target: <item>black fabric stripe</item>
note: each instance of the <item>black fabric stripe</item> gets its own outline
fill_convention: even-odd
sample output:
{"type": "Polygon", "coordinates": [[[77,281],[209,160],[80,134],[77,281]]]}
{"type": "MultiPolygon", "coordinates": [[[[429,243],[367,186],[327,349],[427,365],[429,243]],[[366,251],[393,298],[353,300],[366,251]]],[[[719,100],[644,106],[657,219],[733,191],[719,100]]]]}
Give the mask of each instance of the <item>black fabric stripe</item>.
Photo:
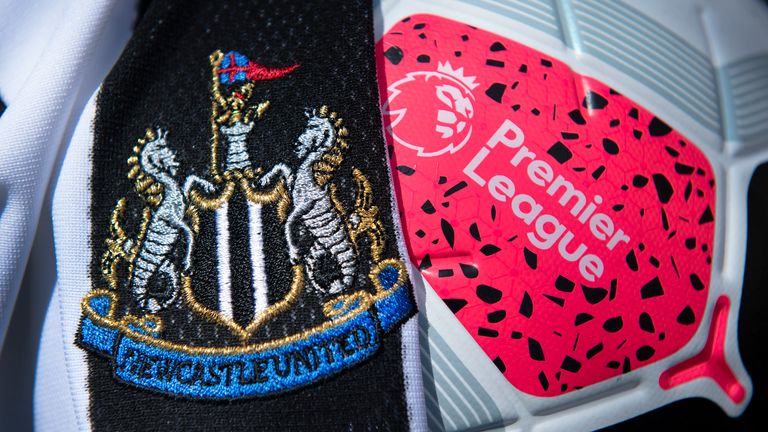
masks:
{"type": "Polygon", "coordinates": [[[231,281],[233,316],[234,321],[243,327],[247,326],[254,318],[254,291],[252,285],[252,270],[249,227],[248,206],[245,196],[239,192],[229,202],[228,214],[229,224],[229,240],[231,281]]]}
{"type": "MultiPolygon", "coordinates": [[[[98,98],[94,134],[93,202],[91,207],[93,248],[92,279],[103,285],[99,262],[110,234],[108,221],[118,199],[127,198],[126,222],[131,233],[136,232],[146,202],[131,192],[126,161],[147,127],[167,129],[167,139],[180,164],[177,180],[192,175],[210,179],[210,69],[207,57],[215,50],[239,50],[255,62],[269,66],[302,65],[294,72],[279,80],[258,82],[254,89],[258,101],[269,100],[272,104],[247,139],[253,167],[266,169],[280,162],[296,166],[293,144],[305,125],[304,109],[326,105],[340,113],[350,132],[350,145],[336,181],[342,203],[348,210],[354,205],[352,167],[358,168],[369,177],[389,238],[394,240],[385,150],[378,107],[371,5],[365,2],[327,1],[278,2],[273,0],[220,2],[155,0],[148,5],[131,41],[105,81],[98,98]]],[[[289,393],[267,397],[215,402],[171,397],[117,382],[110,362],[89,353],[90,422],[93,430],[143,431],[148,430],[407,430],[409,423],[403,378],[400,332],[396,330],[382,337],[378,352],[366,361],[339,374],[289,393]]],[[[182,298],[160,314],[165,324],[162,338],[196,346],[237,346],[241,343],[227,328],[192,312],[182,298]]],[[[199,211],[201,230],[194,240],[191,280],[195,301],[210,309],[218,310],[218,277],[214,211],[199,211]]],[[[293,283],[284,230],[273,203],[263,209],[266,269],[269,280],[269,303],[283,299],[293,283]]],[[[251,338],[250,342],[266,341],[290,335],[325,320],[321,307],[326,298],[307,283],[294,307],[270,321],[251,338]]],[[[360,251],[356,286],[369,287],[369,253],[360,251]]],[[[181,269],[186,244],[182,235],[167,259],[181,269]]],[[[248,227],[245,213],[241,219],[230,219],[231,239],[248,238],[234,232],[248,227]]],[[[398,257],[395,241],[388,241],[384,256],[398,257]]],[[[233,279],[251,280],[249,260],[247,277],[233,267],[233,279]]],[[[127,288],[119,287],[120,300],[131,298],[127,288]]],[[[129,300],[120,303],[121,313],[131,312],[129,300]]]]}

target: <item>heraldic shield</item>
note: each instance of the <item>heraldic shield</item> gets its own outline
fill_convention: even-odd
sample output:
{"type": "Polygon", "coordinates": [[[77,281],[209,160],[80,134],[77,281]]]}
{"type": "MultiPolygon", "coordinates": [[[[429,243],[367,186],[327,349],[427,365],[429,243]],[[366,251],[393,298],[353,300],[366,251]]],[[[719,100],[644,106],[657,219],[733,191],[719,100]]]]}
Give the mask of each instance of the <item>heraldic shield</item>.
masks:
{"type": "Polygon", "coordinates": [[[272,68],[257,64],[238,52],[211,54],[210,164],[206,167],[186,167],[178,157],[173,132],[156,126],[147,130],[134,146],[126,146],[125,196],[118,200],[112,212],[99,271],[106,285],[93,288],[82,301],[83,316],[77,341],[80,346],[110,359],[115,378],[130,385],[176,396],[209,399],[226,399],[270,395],[301,387],[340,372],[370,357],[377,349],[382,337],[414,311],[405,264],[395,256],[386,256],[386,234],[371,184],[363,171],[344,161],[351,134],[340,115],[326,106],[305,108],[302,131],[292,143],[283,143],[293,154],[284,161],[265,161],[253,156],[252,132],[271,107],[269,100],[255,102],[257,81],[278,79],[295,71],[300,65],[272,68]]]}

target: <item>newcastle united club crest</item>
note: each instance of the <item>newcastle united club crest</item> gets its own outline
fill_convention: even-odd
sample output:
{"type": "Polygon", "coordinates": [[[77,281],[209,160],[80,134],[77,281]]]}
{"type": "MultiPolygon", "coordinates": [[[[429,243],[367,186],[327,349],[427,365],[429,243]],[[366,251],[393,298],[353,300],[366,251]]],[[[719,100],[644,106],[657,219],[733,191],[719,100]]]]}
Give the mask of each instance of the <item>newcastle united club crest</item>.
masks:
{"type": "Polygon", "coordinates": [[[116,176],[115,187],[125,191],[110,214],[108,238],[94,240],[101,253],[100,282],[82,299],[82,319],[77,341],[80,346],[110,362],[115,378],[126,384],[170,395],[204,399],[227,399],[271,395],[296,389],[342,372],[374,354],[383,338],[414,311],[405,265],[396,255],[387,256],[388,238],[371,181],[347,156],[352,134],[341,117],[345,107],[306,107],[300,132],[292,142],[254,142],[252,133],[269,113],[270,102],[258,98],[258,81],[279,79],[294,72],[300,65],[272,68],[257,64],[238,52],[215,52],[210,56],[211,76],[210,140],[206,143],[184,143],[182,131],[167,130],[159,124],[137,133],[137,142],[124,145],[125,173],[116,176]],[[208,166],[186,166],[179,149],[193,147],[210,153],[208,166]],[[283,146],[289,156],[278,162],[259,157],[259,147],[283,146]]]}

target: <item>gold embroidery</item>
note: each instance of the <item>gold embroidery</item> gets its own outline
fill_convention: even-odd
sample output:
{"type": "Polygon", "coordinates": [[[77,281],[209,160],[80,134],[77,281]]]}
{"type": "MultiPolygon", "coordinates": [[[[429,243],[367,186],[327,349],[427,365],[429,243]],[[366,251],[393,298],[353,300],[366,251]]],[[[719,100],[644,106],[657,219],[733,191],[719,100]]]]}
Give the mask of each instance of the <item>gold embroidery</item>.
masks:
{"type": "Polygon", "coordinates": [[[199,234],[200,230],[200,222],[198,208],[193,205],[189,205],[185,212],[186,217],[189,219],[191,228],[195,235],[199,234]]]}
{"type": "Polygon", "coordinates": [[[122,317],[121,322],[126,326],[130,326],[135,327],[150,335],[159,335],[164,328],[162,320],[158,317],[154,315],[146,315],[141,318],[129,314],[122,317]]]}
{"type": "MultiPolygon", "coordinates": [[[[346,212],[338,196],[337,186],[331,182],[329,189],[330,199],[336,211],[340,215],[346,215],[346,212]]],[[[351,239],[354,245],[354,240],[352,237],[351,239]]]]}
{"type": "Polygon", "coordinates": [[[370,182],[359,169],[353,167],[352,175],[355,180],[357,192],[355,203],[355,212],[358,217],[358,223],[356,227],[349,226],[349,230],[350,236],[353,242],[357,242],[361,234],[366,233],[368,236],[372,260],[377,264],[381,259],[386,245],[385,240],[385,230],[381,221],[378,216],[378,206],[373,204],[373,191],[370,182]]]}
{"type": "Polygon", "coordinates": [[[374,266],[369,273],[369,277],[372,281],[377,292],[375,296],[376,300],[385,297],[392,291],[385,290],[381,284],[381,282],[378,278],[378,274],[387,266],[394,266],[398,272],[398,281],[392,286],[402,286],[405,282],[407,278],[407,271],[403,262],[400,260],[390,258],[383,260],[374,266]]]}
{"type": "Polygon", "coordinates": [[[81,301],[81,310],[95,323],[103,325],[108,327],[121,329],[133,332],[132,326],[152,335],[156,335],[160,333],[164,327],[161,319],[155,315],[149,314],[139,318],[130,314],[125,315],[119,320],[115,317],[118,300],[118,296],[116,292],[110,290],[96,289],[88,293],[81,301]],[[110,299],[109,307],[106,315],[102,315],[95,313],[89,304],[90,298],[104,296],[110,299]]]}
{"type": "Polygon", "coordinates": [[[107,249],[102,256],[101,265],[101,272],[111,289],[118,289],[118,276],[117,272],[120,261],[124,260],[129,262],[134,260],[137,249],[136,244],[131,247],[127,248],[126,244],[129,240],[127,235],[119,221],[123,218],[125,210],[125,199],[121,198],[117,203],[111,214],[109,227],[110,233],[110,238],[106,239],[107,249]]]}
{"type": "Polygon", "coordinates": [[[211,81],[212,105],[210,120],[210,124],[212,133],[211,150],[211,161],[210,172],[217,184],[222,181],[218,171],[218,162],[219,132],[217,119],[219,116],[219,107],[226,107],[226,99],[220,94],[219,69],[224,56],[220,50],[216,50],[209,58],[212,69],[211,81]]]}
{"type": "Polygon", "coordinates": [[[151,216],[151,211],[149,207],[144,207],[142,214],[142,221],[135,241],[130,239],[119,221],[124,217],[126,202],[125,198],[121,198],[117,203],[110,217],[110,238],[105,240],[107,249],[102,256],[101,265],[101,272],[111,289],[118,289],[118,265],[123,261],[129,263],[128,274],[131,275],[133,271],[133,264],[139,250],[140,245],[144,241],[151,216]]]}
{"type": "Polygon", "coordinates": [[[290,202],[290,196],[287,191],[283,181],[278,183],[280,198],[277,205],[277,211],[279,222],[284,223],[286,220],[288,213],[288,209],[290,202]]]}
{"type": "Polygon", "coordinates": [[[323,305],[323,313],[329,318],[333,319],[342,316],[355,310],[366,310],[373,304],[373,296],[362,290],[349,294],[347,294],[338,296],[323,305]]]}
{"type": "Polygon", "coordinates": [[[141,168],[140,161],[140,155],[143,148],[146,143],[157,138],[155,132],[150,129],[147,129],[143,138],[139,139],[137,145],[133,147],[133,155],[127,159],[127,163],[131,167],[127,175],[128,179],[134,181],[134,188],[139,195],[153,207],[157,207],[162,200],[163,188],[162,184],[158,183],[144,172],[141,168]]]}
{"type": "Polygon", "coordinates": [[[250,180],[258,175],[261,170],[257,168],[256,172],[249,170],[242,171],[238,170],[232,170],[225,172],[222,178],[226,182],[221,192],[218,196],[207,196],[195,189],[190,190],[190,201],[194,204],[205,210],[215,210],[222,206],[225,202],[229,201],[238,186],[248,200],[257,204],[269,204],[274,202],[278,202],[278,214],[282,214],[281,218],[284,218],[290,198],[285,187],[285,183],[282,179],[269,191],[260,191],[253,188],[250,180]]]}
{"type": "Polygon", "coordinates": [[[190,190],[190,201],[205,210],[215,210],[230,199],[234,191],[236,186],[234,182],[228,181],[223,189],[221,194],[217,197],[209,198],[204,196],[195,189],[190,190]]]}
{"type": "Polygon", "coordinates": [[[323,118],[329,118],[335,121],[334,126],[336,137],[334,145],[316,162],[312,166],[315,183],[319,186],[323,186],[331,181],[335,173],[344,160],[343,151],[349,147],[346,137],[348,137],[348,130],[343,126],[343,121],[336,112],[329,112],[329,106],[323,105],[318,111],[318,115],[323,118]]]}
{"type": "Polygon", "coordinates": [[[268,192],[258,191],[252,188],[251,183],[247,178],[240,178],[239,184],[242,191],[248,200],[256,204],[260,204],[262,205],[277,202],[278,216],[281,222],[285,221],[287,214],[288,206],[290,202],[290,198],[286,188],[284,179],[280,179],[272,190],[268,192]]]}

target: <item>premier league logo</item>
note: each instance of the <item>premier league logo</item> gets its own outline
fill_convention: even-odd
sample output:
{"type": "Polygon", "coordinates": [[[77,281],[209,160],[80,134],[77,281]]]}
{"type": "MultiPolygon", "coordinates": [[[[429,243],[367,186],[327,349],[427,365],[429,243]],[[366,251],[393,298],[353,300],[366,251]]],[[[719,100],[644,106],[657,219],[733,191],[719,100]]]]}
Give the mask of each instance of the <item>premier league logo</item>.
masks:
{"type": "Polygon", "coordinates": [[[475,98],[472,91],[479,85],[473,76],[465,76],[463,67],[454,69],[449,62],[440,62],[436,70],[423,70],[408,73],[405,77],[391,84],[387,89],[387,98],[382,107],[383,114],[388,120],[387,132],[396,143],[417,151],[417,155],[423,157],[435,157],[447,153],[452,154],[461,149],[471,138],[475,98]],[[423,128],[425,124],[435,124],[431,131],[423,128]]]}
{"type": "Polygon", "coordinates": [[[109,237],[104,239],[100,271],[104,284],[93,288],[82,301],[83,316],[78,337],[79,346],[109,359],[116,379],[133,386],[177,396],[210,399],[225,399],[270,395],[301,387],[338,373],[366,359],[376,351],[382,338],[414,310],[404,265],[398,258],[385,256],[387,239],[371,184],[365,173],[345,159],[350,133],[340,115],[326,106],[306,107],[302,131],[292,143],[258,143],[263,146],[285,146],[292,156],[283,161],[266,161],[253,154],[252,134],[268,111],[271,102],[258,98],[258,81],[278,79],[294,72],[300,65],[272,68],[257,64],[238,52],[216,52],[210,56],[211,78],[210,141],[203,147],[210,151],[208,167],[189,167],[179,158],[180,134],[154,124],[133,146],[125,145],[126,175],[121,181],[126,194],[116,202],[109,221],[109,237]]]}

